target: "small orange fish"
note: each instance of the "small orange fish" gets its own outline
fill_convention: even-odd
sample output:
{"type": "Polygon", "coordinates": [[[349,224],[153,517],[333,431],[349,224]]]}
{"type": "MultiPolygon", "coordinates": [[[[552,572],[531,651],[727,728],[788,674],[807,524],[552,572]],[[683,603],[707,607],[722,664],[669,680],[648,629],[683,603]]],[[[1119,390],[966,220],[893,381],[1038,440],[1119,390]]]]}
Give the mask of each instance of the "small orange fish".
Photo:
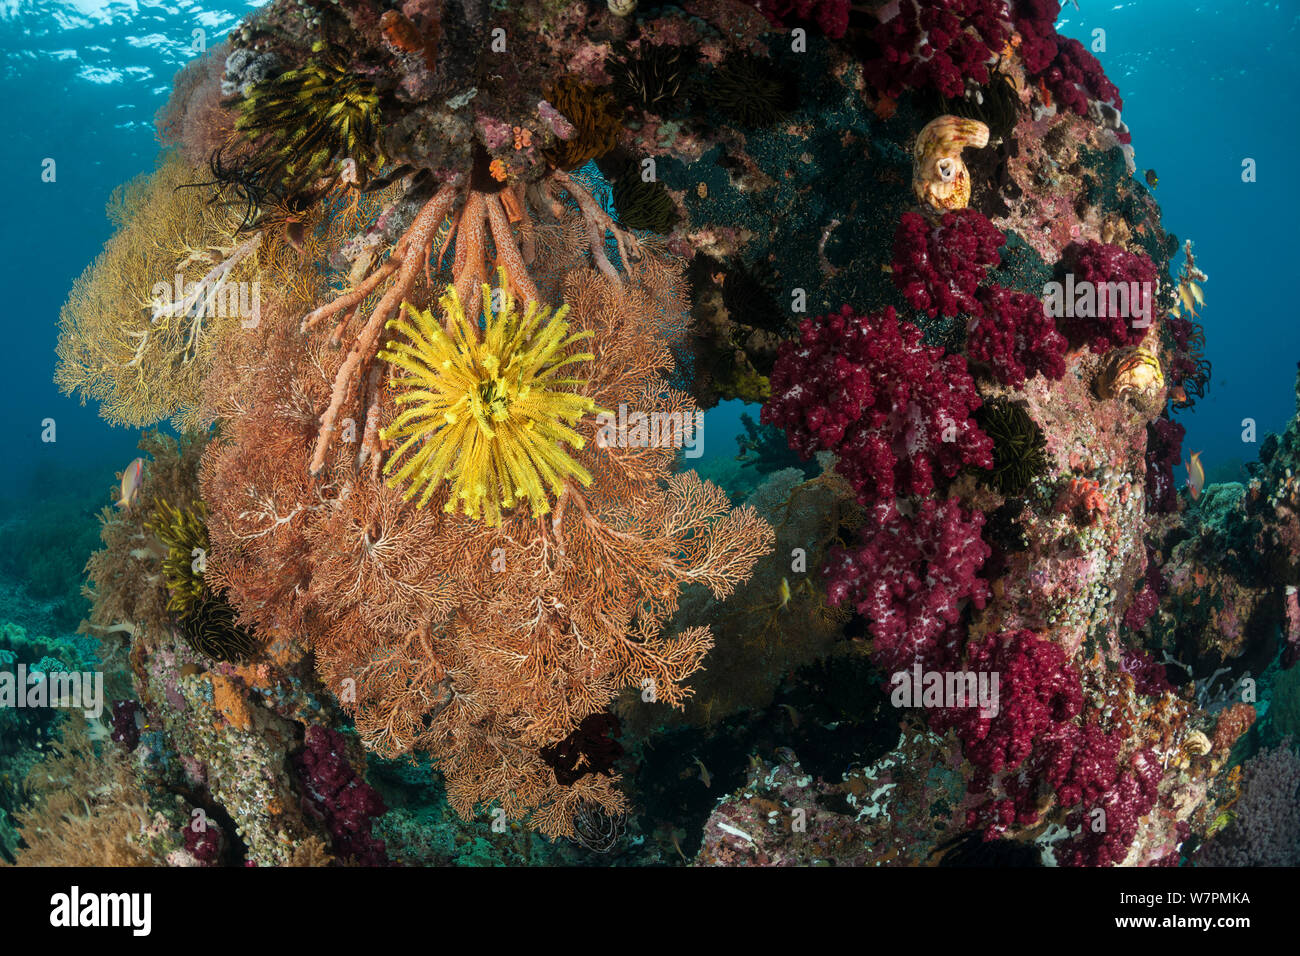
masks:
{"type": "Polygon", "coordinates": [[[116,503],[117,507],[122,508],[130,507],[138,496],[142,481],[143,458],[136,457],[121,474],[120,498],[116,503]]]}
{"type": "Polygon", "coordinates": [[[1172,399],[1178,403],[1186,403],[1188,400],[1186,392],[1183,386],[1179,385],[1171,387],[1169,394],[1172,399]]]}
{"type": "Polygon", "coordinates": [[[1191,454],[1186,466],[1188,473],[1188,487],[1193,501],[1198,500],[1205,481],[1204,469],[1200,461],[1200,451],[1191,454]]]}

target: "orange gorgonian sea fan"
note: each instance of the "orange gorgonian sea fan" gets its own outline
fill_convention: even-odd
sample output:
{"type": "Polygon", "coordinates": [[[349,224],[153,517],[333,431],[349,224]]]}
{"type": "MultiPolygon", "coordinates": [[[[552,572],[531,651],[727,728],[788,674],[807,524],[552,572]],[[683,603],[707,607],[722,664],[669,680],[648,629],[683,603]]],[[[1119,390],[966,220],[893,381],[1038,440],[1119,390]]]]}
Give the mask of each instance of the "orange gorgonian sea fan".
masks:
{"type": "MultiPolygon", "coordinates": [[[[547,514],[536,516],[524,505],[504,512],[497,527],[446,509],[451,489],[442,481],[421,510],[357,459],[355,438],[334,444],[315,480],[308,480],[302,457],[315,440],[309,410],[328,402],[340,358],[319,333],[304,338],[296,329],[255,331],[245,353],[218,371],[238,399],[225,404],[222,433],[205,460],[202,489],[210,511],[211,560],[238,611],[262,629],[281,627],[313,648],[322,678],[352,715],[365,746],[387,758],[422,750],[435,758],[454,808],[467,818],[492,806],[552,836],[573,836],[575,818],[625,809],[618,778],[590,772],[562,785],[539,751],[567,737],[588,715],[606,709],[623,688],[638,688],[645,706],[680,706],[713,641],[705,626],[663,633],[684,586],[698,583],[722,599],[749,575],[756,559],[771,549],[772,530],[750,507],[733,508],[723,491],[693,473],[676,474],[678,449],[599,442],[597,417],[588,414],[572,426],[584,441],[568,451],[592,482],[565,481],[547,514]]],[[[693,403],[664,382],[673,362],[663,330],[677,326],[686,306],[679,264],[649,251],[618,281],[591,267],[560,234],[540,237],[553,257],[538,280],[569,307],[566,320],[591,354],[577,391],[594,406],[691,416],[693,403]]],[[[378,419],[392,423],[398,414],[394,390],[380,387],[378,419]]]]}

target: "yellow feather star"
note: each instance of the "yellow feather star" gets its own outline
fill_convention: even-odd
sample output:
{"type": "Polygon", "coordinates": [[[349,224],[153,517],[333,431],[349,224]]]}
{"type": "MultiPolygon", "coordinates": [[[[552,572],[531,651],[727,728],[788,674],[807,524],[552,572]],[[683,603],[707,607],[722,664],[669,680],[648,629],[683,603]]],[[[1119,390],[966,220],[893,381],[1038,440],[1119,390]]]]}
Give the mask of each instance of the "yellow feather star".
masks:
{"type": "Polygon", "coordinates": [[[559,495],[569,477],[589,486],[592,475],[568,455],[562,443],[581,450],[586,441],[570,427],[596,408],[592,400],[578,393],[586,379],[559,377],[565,367],[594,359],[592,353],[572,353],[572,345],[592,333],[568,334],[567,305],[554,314],[531,301],[520,315],[499,274],[501,305],[494,313],[492,291],[483,285],[483,323],[470,322],[453,287],[439,300],[446,327],[429,312],[405,306],[407,317],[386,323],[406,338],[391,340],[378,355],[409,374],[394,378],[394,387],[405,388],[395,402],[406,407],[380,434],[384,440],[404,439],[384,469],[386,474],[405,459],[388,481],[390,488],[409,481],[404,497],[408,500],[419,493],[418,507],[423,507],[444,479],[451,481],[452,493],[444,509],[451,512],[459,505],[467,516],[499,525],[502,510],[526,499],[536,517],[550,512],[549,493],[559,495]]]}

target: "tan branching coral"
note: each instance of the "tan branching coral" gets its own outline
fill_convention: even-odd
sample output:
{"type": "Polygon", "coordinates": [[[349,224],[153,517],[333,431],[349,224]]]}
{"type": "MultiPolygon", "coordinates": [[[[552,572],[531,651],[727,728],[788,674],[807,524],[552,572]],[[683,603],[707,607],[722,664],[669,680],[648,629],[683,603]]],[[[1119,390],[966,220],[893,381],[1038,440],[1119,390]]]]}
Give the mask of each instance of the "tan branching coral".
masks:
{"type": "Polygon", "coordinates": [[[158,838],[171,828],[152,811],[119,748],[98,748],[83,717],[74,711],[64,726],[62,739],[49,745],[52,753],[30,771],[25,782],[30,805],[17,818],[20,835],[27,847],[18,854],[17,864],[22,867],[76,866],[81,867],[164,866],[166,841],[158,838]]]}
{"type": "Polygon", "coordinates": [[[55,382],[65,394],[98,400],[103,418],[114,424],[144,426],[169,417],[179,426],[194,425],[204,379],[220,339],[243,322],[257,321],[258,301],[257,265],[261,235],[235,236],[240,220],[234,212],[217,201],[213,187],[198,184],[204,177],[173,154],[163,160],[157,171],[115,192],[108,210],[118,229],[98,258],[77,281],[61,313],[55,382]]]}

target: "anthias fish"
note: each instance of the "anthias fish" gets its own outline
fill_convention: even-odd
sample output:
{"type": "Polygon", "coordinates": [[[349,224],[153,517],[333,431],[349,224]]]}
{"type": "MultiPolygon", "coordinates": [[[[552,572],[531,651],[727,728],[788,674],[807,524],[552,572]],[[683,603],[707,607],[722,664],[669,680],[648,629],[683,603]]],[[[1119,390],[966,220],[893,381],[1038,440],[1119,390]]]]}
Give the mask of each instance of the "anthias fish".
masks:
{"type": "Polygon", "coordinates": [[[1200,459],[1200,451],[1191,454],[1186,466],[1188,473],[1188,487],[1193,501],[1198,500],[1205,481],[1205,475],[1200,459]]]}
{"type": "Polygon", "coordinates": [[[136,457],[121,474],[120,498],[115,504],[120,508],[126,508],[133,504],[138,495],[142,481],[143,459],[136,457]]]}

